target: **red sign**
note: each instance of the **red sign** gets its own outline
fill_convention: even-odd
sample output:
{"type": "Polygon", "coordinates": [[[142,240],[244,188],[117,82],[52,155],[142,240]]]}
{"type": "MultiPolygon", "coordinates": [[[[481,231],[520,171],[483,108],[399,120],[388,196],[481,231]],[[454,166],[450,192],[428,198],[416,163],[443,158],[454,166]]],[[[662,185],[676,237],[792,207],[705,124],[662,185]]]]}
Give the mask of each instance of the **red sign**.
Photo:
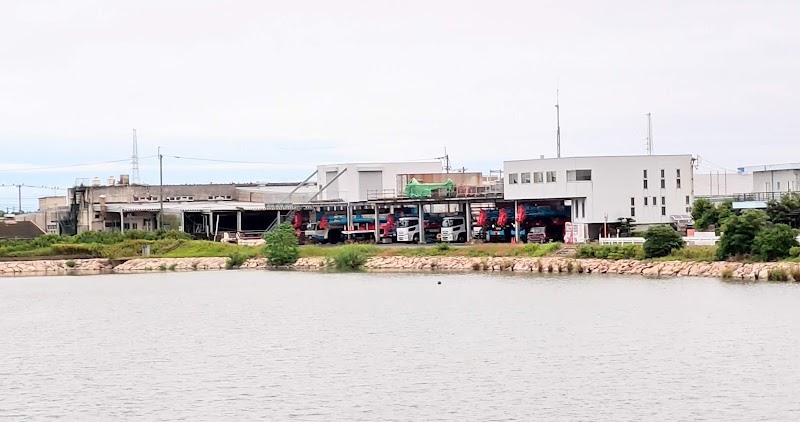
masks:
{"type": "Polygon", "coordinates": [[[497,225],[501,226],[505,225],[508,218],[507,213],[505,208],[504,208],[499,211],[497,222],[497,225]]]}
{"type": "Polygon", "coordinates": [[[524,206],[520,204],[517,208],[516,213],[515,220],[516,222],[520,222],[524,221],[525,217],[525,213],[524,206]]]}

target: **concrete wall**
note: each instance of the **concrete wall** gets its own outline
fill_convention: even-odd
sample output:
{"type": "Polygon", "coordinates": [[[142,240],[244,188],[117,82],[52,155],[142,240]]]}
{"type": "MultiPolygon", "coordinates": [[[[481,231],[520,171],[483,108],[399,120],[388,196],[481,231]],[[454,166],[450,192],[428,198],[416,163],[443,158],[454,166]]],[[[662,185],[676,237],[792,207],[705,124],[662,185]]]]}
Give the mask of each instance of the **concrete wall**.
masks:
{"type": "Polygon", "coordinates": [[[757,171],[753,171],[753,187],[752,192],[777,192],[800,191],[800,169],[789,169],[791,170],[757,171]]]}
{"type": "Polygon", "coordinates": [[[68,215],[70,207],[62,206],[60,207],[53,207],[35,212],[17,215],[15,216],[15,220],[20,221],[31,221],[44,231],[47,233],[58,234],[58,221],[68,215]]]}
{"type": "Polygon", "coordinates": [[[47,197],[42,197],[38,199],[39,207],[37,208],[41,211],[44,210],[53,209],[58,207],[67,206],[66,196],[49,196],[47,197]]]}
{"type": "MultiPolygon", "coordinates": [[[[237,188],[237,199],[240,201],[264,203],[279,203],[298,186],[295,184],[288,184],[284,185],[271,185],[252,187],[237,188]]],[[[318,189],[314,183],[309,183],[301,187],[286,200],[286,202],[295,203],[307,203],[312,196],[317,193],[318,189]]]]}
{"type": "Polygon", "coordinates": [[[317,184],[320,189],[325,186],[335,173],[347,169],[345,173],[340,176],[333,185],[324,191],[317,199],[326,200],[341,199],[347,202],[360,202],[368,200],[366,193],[361,190],[359,172],[381,172],[381,183],[383,190],[392,192],[396,195],[402,192],[402,187],[398,186],[398,175],[416,173],[435,173],[443,171],[440,161],[433,162],[409,162],[387,163],[352,163],[317,166],[317,184]]]}
{"type": "Polygon", "coordinates": [[[754,192],[754,175],[751,173],[716,173],[712,174],[694,174],[694,194],[697,196],[730,195],[754,192]]]}
{"type": "Polygon", "coordinates": [[[606,214],[609,222],[621,217],[631,217],[632,207],[637,224],[669,223],[671,215],[686,214],[690,203],[694,201],[693,184],[693,163],[691,155],[654,155],[650,156],[585,157],[551,159],[539,159],[508,161],[504,162],[504,197],[511,200],[558,199],[572,200],[573,222],[586,223],[602,223],[606,214]],[[575,170],[591,170],[591,181],[568,181],[568,174],[575,170]],[[530,173],[530,183],[522,183],[522,173],[530,173]],[[548,182],[547,172],[555,172],[555,181],[548,182]],[[541,182],[537,184],[535,173],[542,172],[541,182]],[[661,188],[661,170],[664,170],[664,189],[661,188]],[[644,174],[647,170],[647,189],[644,188],[644,174]],[[678,184],[678,171],[680,171],[680,188],[678,184]],[[509,183],[516,178],[517,183],[509,183]],[[662,206],[666,208],[662,216],[662,206]],[[657,204],[652,204],[655,197],[657,204]]]}

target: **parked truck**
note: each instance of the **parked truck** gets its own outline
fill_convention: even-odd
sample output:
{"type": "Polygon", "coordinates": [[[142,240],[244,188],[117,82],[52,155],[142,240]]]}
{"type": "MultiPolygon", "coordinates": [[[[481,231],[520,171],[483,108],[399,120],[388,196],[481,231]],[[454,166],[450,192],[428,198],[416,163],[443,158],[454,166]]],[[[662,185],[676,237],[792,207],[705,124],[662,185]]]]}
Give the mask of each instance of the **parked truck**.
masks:
{"type": "Polygon", "coordinates": [[[516,223],[519,222],[520,240],[526,242],[544,243],[554,239],[554,233],[562,233],[563,228],[558,228],[569,215],[569,211],[565,209],[560,209],[544,206],[519,205],[516,210],[511,207],[500,209],[481,210],[476,224],[481,227],[481,234],[483,239],[488,242],[509,242],[516,237],[516,223]]]}
{"type": "MultiPolygon", "coordinates": [[[[403,243],[419,243],[420,239],[419,226],[419,219],[417,216],[399,217],[397,224],[396,233],[397,241],[403,243]]],[[[425,215],[424,220],[425,242],[435,242],[441,233],[442,223],[443,218],[435,215],[425,215]]]]}
{"type": "MultiPolygon", "coordinates": [[[[304,233],[305,237],[312,241],[325,244],[326,243],[334,244],[347,239],[362,240],[374,240],[375,236],[375,219],[374,214],[354,214],[352,218],[350,227],[347,226],[347,219],[345,215],[331,214],[320,214],[318,222],[308,224],[304,233]]],[[[390,240],[394,235],[394,223],[395,219],[392,214],[379,216],[379,236],[381,241],[390,240]]]]}
{"type": "Polygon", "coordinates": [[[442,223],[440,240],[443,242],[456,242],[463,243],[467,241],[467,222],[465,216],[448,216],[443,219],[442,223]]]}

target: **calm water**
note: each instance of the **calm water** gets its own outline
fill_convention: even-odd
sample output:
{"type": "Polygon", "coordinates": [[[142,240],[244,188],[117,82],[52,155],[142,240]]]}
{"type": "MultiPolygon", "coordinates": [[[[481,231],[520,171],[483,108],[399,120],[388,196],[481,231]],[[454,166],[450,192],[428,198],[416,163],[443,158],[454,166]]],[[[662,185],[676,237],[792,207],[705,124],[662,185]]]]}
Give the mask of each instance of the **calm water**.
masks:
{"type": "Polygon", "coordinates": [[[0,420],[42,420],[53,416],[76,421],[129,419],[143,420],[476,421],[503,420],[800,420],[800,284],[729,284],[707,279],[649,280],[641,278],[460,275],[343,275],[249,271],[0,279],[0,420]]]}

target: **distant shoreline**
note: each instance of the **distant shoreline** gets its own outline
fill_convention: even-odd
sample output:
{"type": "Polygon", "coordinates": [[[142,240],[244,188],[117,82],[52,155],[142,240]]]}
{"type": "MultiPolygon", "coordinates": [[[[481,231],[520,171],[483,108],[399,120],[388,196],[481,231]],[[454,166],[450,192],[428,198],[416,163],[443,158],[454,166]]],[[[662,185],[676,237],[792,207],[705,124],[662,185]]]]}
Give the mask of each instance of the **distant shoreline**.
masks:
{"type": "MultiPolygon", "coordinates": [[[[780,273],[785,277],[780,281],[797,281],[794,276],[800,275],[800,263],[792,262],[757,263],[674,261],[658,261],[591,259],[552,257],[533,258],[529,257],[456,257],[440,256],[418,257],[392,256],[374,256],[369,258],[363,268],[367,271],[371,270],[405,272],[414,271],[485,272],[605,274],[671,277],[708,277],[738,280],[767,280],[780,273]]],[[[250,258],[238,267],[230,267],[227,257],[207,257],[203,258],[139,258],[127,260],[92,259],[60,260],[0,261],[0,277],[36,275],[115,274],[178,271],[193,271],[235,269],[266,270],[276,268],[268,265],[263,258],[250,258]]],[[[277,268],[319,271],[329,271],[331,267],[330,257],[302,257],[294,265],[277,268]]]]}

